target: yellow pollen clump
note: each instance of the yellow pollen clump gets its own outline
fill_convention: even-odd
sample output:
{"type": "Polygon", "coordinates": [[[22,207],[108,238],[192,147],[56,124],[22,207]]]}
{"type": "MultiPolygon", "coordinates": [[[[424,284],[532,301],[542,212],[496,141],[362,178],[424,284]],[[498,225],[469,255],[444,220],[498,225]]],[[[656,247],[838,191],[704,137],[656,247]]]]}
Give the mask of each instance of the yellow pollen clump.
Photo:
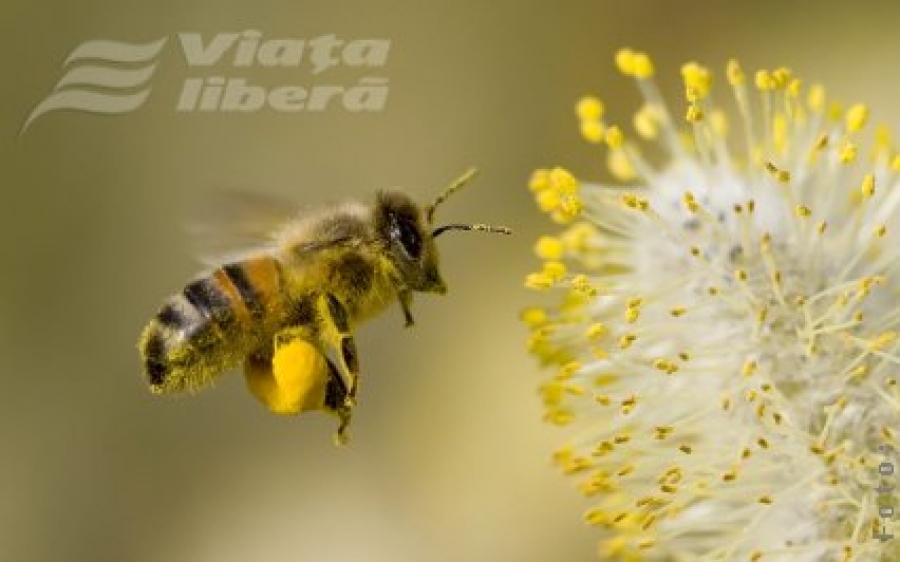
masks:
{"type": "Polygon", "coordinates": [[[589,96],[585,96],[578,101],[576,105],[576,114],[581,121],[599,121],[603,116],[605,109],[602,101],[595,97],[589,96]]]}

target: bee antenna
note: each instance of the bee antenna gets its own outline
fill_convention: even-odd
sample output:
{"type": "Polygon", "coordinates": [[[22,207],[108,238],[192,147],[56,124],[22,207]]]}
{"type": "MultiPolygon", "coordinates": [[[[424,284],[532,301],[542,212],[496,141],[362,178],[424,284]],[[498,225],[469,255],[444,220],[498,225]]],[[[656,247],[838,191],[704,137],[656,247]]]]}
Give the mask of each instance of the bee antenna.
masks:
{"type": "Polygon", "coordinates": [[[471,225],[463,224],[448,224],[440,227],[432,231],[432,239],[447,231],[453,230],[468,231],[472,231],[510,235],[512,234],[512,231],[508,228],[500,226],[492,226],[481,224],[475,224],[471,225]]]}
{"type": "Polygon", "coordinates": [[[427,222],[431,225],[435,209],[454,193],[470,182],[478,173],[478,168],[471,168],[458,178],[449,186],[442,191],[431,205],[427,206],[426,216],[427,222]]]}

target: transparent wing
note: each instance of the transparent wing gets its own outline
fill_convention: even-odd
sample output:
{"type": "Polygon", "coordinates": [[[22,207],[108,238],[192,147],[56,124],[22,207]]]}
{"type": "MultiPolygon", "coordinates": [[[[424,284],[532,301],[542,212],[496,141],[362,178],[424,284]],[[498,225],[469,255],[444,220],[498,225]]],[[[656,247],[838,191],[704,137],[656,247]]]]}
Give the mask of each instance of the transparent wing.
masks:
{"type": "Polygon", "coordinates": [[[269,248],[283,225],[299,217],[299,206],[289,199],[258,192],[230,189],[213,192],[194,214],[195,219],[185,227],[191,239],[193,248],[200,261],[206,265],[216,265],[237,259],[248,254],[259,253],[261,249],[269,248]]]}

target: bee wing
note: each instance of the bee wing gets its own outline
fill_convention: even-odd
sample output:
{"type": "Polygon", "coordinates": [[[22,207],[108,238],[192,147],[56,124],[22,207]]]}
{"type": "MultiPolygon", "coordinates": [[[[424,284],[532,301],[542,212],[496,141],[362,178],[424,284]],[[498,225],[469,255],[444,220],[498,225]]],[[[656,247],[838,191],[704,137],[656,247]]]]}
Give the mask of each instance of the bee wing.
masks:
{"type": "Polygon", "coordinates": [[[244,190],[226,189],[217,191],[197,210],[195,220],[186,227],[196,254],[204,265],[212,266],[232,261],[270,246],[283,225],[299,216],[299,208],[296,203],[286,198],[244,190]]]}

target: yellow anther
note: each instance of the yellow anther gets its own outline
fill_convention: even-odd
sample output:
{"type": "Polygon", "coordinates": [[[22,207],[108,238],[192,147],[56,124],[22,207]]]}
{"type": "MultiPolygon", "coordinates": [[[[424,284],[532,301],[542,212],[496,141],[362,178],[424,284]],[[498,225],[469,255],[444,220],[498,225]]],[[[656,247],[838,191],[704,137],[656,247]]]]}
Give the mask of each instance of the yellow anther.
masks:
{"type": "Polygon", "coordinates": [[[797,79],[792,79],[788,85],[786,89],[787,95],[793,98],[798,98],[802,90],[802,84],[801,80],[797,79]]]}
{"type": "Polygon", "coordinates": [[[761,91],[770,91],[775,89],[777,85],[776,81],[771,73],[765,70],[758,70],[755,76],[755,86],[761,91]]]}
{"type": "Polygon", "coordinates": [[[678,317],[682,316],[687,312],[687,308],[682,306],[678,307],[676,307],[670,310],[670,314],[674,317],[678,317]]]}
{"type": "Polygon", "coordinates": [[[627,334],[622,336],[619,340],[619,348],[624,350],[629,348],[637,338],[637,336],[633,334],[627,334]]]}
{"type": "Polygon", "coordinates": [[[636,131],[642,138],[650,140],[657,138],[659,131],[659,127],[654,108],[647,104],[634,114],[633,125],[636,131]]]}
{"type": "Polygon", "coordinates": [[[605,143],[612,149],[620,149],[624,141],[624,136],[621,130],[618,126],[613,125],[608,128],[605,133],[605,143]]]}
{"type": "Polygon", "coordinates": [[[558,380],[566,380],[570,378],[575,374],[582,368],[582,364],[577,361],[570,361],[561,367],[557,373],[555,378],[558,380]]]}
{"type": "Polygon", "coordinates": [[[745,270],[741,269],[737,269],[734,273],[735,279],[741,282],[745,282],[747,280],[748,276],[747,272],[745,270]]]}
{"type": "Polygon", "coordinates": [[[875,236],[879,238],[883,238],[887,233],[887,229],[886,225],[881,225],[875,229],[875,236]]]}
{"type": "Polygon", "coordinates": [[[869,199],[874,196],[875,192],[875,177],[873,173],[869,173],[864,176],[863,181],[861,187],[861,192],[864,199],[869,199]]]}
{"type": "Polygon", "coordinates": [[[900,155],[896,155],[891,159],[890,166],[893,171],[900,171],[900,155]]]}
{"type": "Polygon", "coordinates": [[[837,101],[829,103],[826,114],[830,122],[839,123],[844,117],[844,108],[843,104],[837,101]]]}
{"type": "Polygon", "coordinates": [[[635,52],[628,48],[618,50],[615,56],[615,63],[619,71],[623,74],[629,76],[633,76],[635,73],[635,52]]]}
{"type": "Polygon", "coordinates": [[[598,144],[602,142],[604,138],[605,131],[600,121],[594,120],[582,120],[580,123],[580,131],[583,138],[587,141],[594,144],[598,144]]]}
{"type": "Polygon", "coordinates": [[[522,321],[530,328],[537,328],[546,324],[548,320],[548,315],[544,309],[537,307],[529,307],[522,311],[521,316],[522,321]]]}
{"type": "Polygon", "coordinates": [[[822,133],[817,139],[814,145],[814,149],[819,151],[822,150],[828,146],[829,138],[827,133],[822,133]]]}
{"type": "Polygon", "coordinates": [[[873,351],[877,351],[881,350],[895,342],[898,337],[898,333],[894,331],[888,331],[880,334],[869,342],[869,349],[873,351]]]}
{"type": "Polygon", "coordinates": [[[578,101],[575,108],[577,117],[583,121],[598,121],[602,118],[605,109],[602,101],[595,97],[591,96],[585,96],[578,101]]]}
{"type": "Polygon", "coordinates": [[[565,195],[561,198],[558,210],[559,214],[553,217],[557,222],[564,223],[570,222],[579,216],[583,208],[583,203],[579,197],[575,195],[565,195]]]}
{"type": "Polygon", "coordinates": [[[566,266],[562,263],[557,261],[548,261],[544,263],[541,273],[556,282],[560,281],[565,277],[567,270],[566,266]]]}
{"type": "Polygon", "coordinates": [[[845,163],[849,163],[853,162],[856,158],[857,154],[857,147],[852,143],[848,141],[843,146],[840,151],[839,156],[840,162],[845,163]]]}
{"type": "Polygon", "coordinates": [[[860,131],[865,125],[868,119],[869,112],[868,107],[863,104],[855,104],[848,109],[845,117],[846,127],[849,133],[854,133],[860,131]]]}
{"type": "Polygon", "coordinates": [[[544,260],[558,260],[564,255],[564,245],[560,239],[550,236],[541,236],[536,243],[534,249],[536,256],[544,260]]]}
{"type": "Polygon", "coordinates": [[[700,207],[695,198],[692,192],[686,191],[682,197],[682,201],[685,207],[688,211],[692,213],[696,213],[699,211],[700,207]]]}
{"type": "Polygon", "coordinates": [[[653,361],[653,365],[656,369],[666,373],[667,374],[672,374],[678,371],[679,368],[678,365],[673,362],[663,358],[660,358],[653,361]]]}
{"type": "Polygon", "coordinates": [[[538,192],[536,196],[536,201],[540,210],[546,213],[552,212],[558,208],[560,204],[560,195],[554,190],[548,188],[538,192]]]}
{"type": "Polygon", "coordinates": [[[824,221],[819,221],[816,226],[817,233],[820,235],[824,235],[826,233],[827,229],[827,221],[822,220],[824,221]]]}
{"type": "Polygon", "coordinates": [[[525,287],[530,289],[539,290],[549,289],[554,283],[552,279],[542,273],[531,273],[526,276],[525,281],[525,287]]]}
{"type": "Polygon", "coordinates": [[[550,188],[549,178],[549,171],[545,169],[537,169],[532,174],[529,181],[529,189],[534,192],[540,192],[550,188]]]}
{"type": "Polygon", "coordinates": [[[636,322],[639,318],[641,312],[639,308],[630,308],[632,307],[626,309],[624,315],[626,322],[632,324],[636,322]]]}
{"type": "Polygon", "coordinates": [[[654,67],[651,58],[646,53],[641,52],[633,54],[632,61],[633,73],[636,78],[643,79],[652,77],[654,73],[654,67]]]}
{"type": "Polygon", "coordinates": [[[570,227],[561,234],[560,238],[568,251],[577,252],[584,252],[590,249],[591,245],[591,241],[597,234],[597,230],[592,224],[585,222],[580,222],[570,227]]]}
{"type": "Polygon", "coordinates": [[[747,360],[743,365],[742,370],[742,375],[747,377],[751,376],[756,373],[758,365],[756,361],[751,360],[747,360]]]}
{"type": "Polygon", "coordinates": [[[735,58],[728,61],[726,70],[729,83],[733,86],[742,86],[745,82],[746,79],[743,71],[739,63],[735,58]]]}
{"type": "Polygon", "coordinates": [[[682,445],[677,448],[681,451],[686,454],[690,454],[693,452],[693,448],[691,446],[687,445],[682,445]]]}
{"type": "Polygon", "coordinates": [[[724,112],[720,110],[715,110],[711,112],[709,122],[715,134],[721,137],[727,137],[728,133],[728,120],[724,112]]]}
{"type": "Polygon", "coordinates": [[[572,280],[572,285],[573,289],[586,296],[593,297],[597,295],[598,291],[584,274],[578,274],[572,280]]]}
{"type": "Polygon", "coordinates": [[[711,74],[708,69],[694,62],[690,62],[682,66],[681,72],[686,88],[692,91],[692,96],[697,96],[692,101],[697,101],[705,98],[709,93],[711,86],[711,74]]]}
{"type": "Polygon", "coordinates": [[[642,211],[648,210],[650,206],[648,200],[631,193],[626,193],[621,196],[621,200],[624,205],[629,208],[642,211]]]}
{"type": "Polygon", "coordinates": [[[600,323],[594,323],[587,328],[585,335],[589,340],[596,340],[600,338],[608,333],[608,329],[604,324],[600,323]]]}
{"type": "Polygon", "coordinates": [[[691,123],[695,123],[703,120],[704,114],[701,108],[697,105],[692,104],[688,108],[686,112],[686,120],[691,123]]]}
{"type": "Polygon", "coordinates": [[[564,169],[559,167],[557,167],[549,171],[549,183],[551,188],[563,194],[572,194],[576,193],[579,185],[577,180],[571,173],[564,169]]]}
{"type": "Polygon", "coordinates": [[[629,182],[637,177],[637,172],[624,150],[610,150],[607,155],[607,166],[611,174],[617,179],[623,182],[629,182]]]}
{"type": "Polygon", "coordinates": [[[797,205],[795,208],[795,214],[800,218],[806,218],[810,217],[812,213],[811,209],[807,206],[803,205],[797,205]]]}
{"type": "Polygon", "coordinates": [[[776,88],[783,89],[787,88],[790,82],[791,78],[791,70],[785,67],[781,67],[771,72],[771,77],[773,81],[776,88]]]}
{"type": "Polygon", "coordinates": [[[807,102],[810,109],[815,112],[820,113],[825,110],[826,98],[826,92],[824,87],[820,84],[815,84],[810,87],[807,99],[807,102]]]}

